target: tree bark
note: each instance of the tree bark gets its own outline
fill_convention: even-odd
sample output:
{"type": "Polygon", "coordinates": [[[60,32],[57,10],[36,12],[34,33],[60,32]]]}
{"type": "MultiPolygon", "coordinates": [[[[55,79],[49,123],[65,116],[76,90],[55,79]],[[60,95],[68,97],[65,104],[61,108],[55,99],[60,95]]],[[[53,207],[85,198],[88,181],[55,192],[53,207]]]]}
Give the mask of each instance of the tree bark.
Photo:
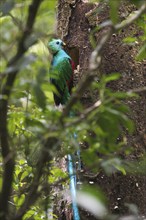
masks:
{"type": "MultiPolygon", "coordinates": [[[[75,61],[76,67],[79,65],[79,71],[76,70],[74,84],[76,85],[82,76],[89,71],[89,59],[93,49],[91,45],[89,36],[92,30],[100,23],[106,21],[109,17],[109,9],[107,5],[102,3],[98,5],[96,4],[86,3],[82,1],[60,0],[58,7],[58,37],[62,38],[68,45],[67,50],[70,55],[75,61]],[[95,12],[97,8],[102,10],[98,10],[98,14],[95,12]]],[[[145,62],[136,62],[135,57],[140,47],[140,41],[133,45],[127,45],[122,42],[124,38],[134,34],[136,36],[141,36],[141,30],[138,30],[136,26],[133,24],[127,28],[122,30],[118,33],[112,35],[112,36],[104,48],[103,52],[102,61],[100,69],[97,73],[97,78],[102,74],[109,74],[115,72],[120,72],[121,76],[120,80],[108,85],[109,87],[116,91],[127,91],[145,87],[146,85],[145,62]]],[[[108,178],[105,174],[101,173],[94,180],[95,184],[101,186],[106,193],[109,201],[110,201],[109,206],[112,213],[124,214],[127,213],[127,209],[124,204],[127,203],[132,203],[136,204],[141,214],[145,215],[146,193],[146,177],[138,175],[128,175],[124,176],[119,173],[108,178]]],[[[131,117],[135,124],[135,133],[132,135],[127,135],[127,146],[133,146],[134,151],[127,159],[136,161],[146,152],[146,93],[144,89],[139,92],[139,99],[132,99],[124,102],[131,108],[131,117]]],[[[122,3],[119,10],[120,18],[122,20],[126,18],[130,13],[136,10],[136,7],[130,4],[122,3]]],[[[88,90],[82,96],[83,105],[90,106],[97,98],[95,94],[90,95],[88,90]]],[[[98,41],[105,30],[102,30],[95,34],[95,40],[98,41]]],[[[83,215],[83,219],[94,219],[93,216],[89,216],[89,213],[81,212],[83,215]]],[[[65,219],[71,219],[70,217],[65,219]]]]}

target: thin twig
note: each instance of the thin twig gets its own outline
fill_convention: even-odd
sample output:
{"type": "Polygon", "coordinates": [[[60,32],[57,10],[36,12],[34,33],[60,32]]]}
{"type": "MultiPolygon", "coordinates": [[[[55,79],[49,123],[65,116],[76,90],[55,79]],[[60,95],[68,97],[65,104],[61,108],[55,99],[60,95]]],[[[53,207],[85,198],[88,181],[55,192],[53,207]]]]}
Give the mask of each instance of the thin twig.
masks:
{"type": "Polygon", "coordinates": [[[146,12],[146,2],[144,2],[140,8],[140,9],[131,14],[129,17],[120,23],[115,25],[114,27],[115,31],[118,31],[124,28],[127,28],[128,27],[135,21],[145,12],[146,12]]]}
{"type": "Polygon", "coordinates": [[[146,92],[146,86],[143,87],[142,87],[135,89],[130,90],[126,93],[139,93],[146,92]]]}
{"type": "Polygon", "coordinates": [[[74,120],[70,123],[65,123],[65,125],[63,126],[67,127],[71,127],[76,125],[80,123],[86,119],[87,119],[88,115],[89,115],[93,112],[98,108],[99,108],[99,106],[103,103],[99,100],[96,102],[90,107],[86,109],[85,110],[78,118],[79,119],[74,120]]]}
{"type": "MultiPolygon", "coordinates": [[[[89,107],[83,112],[82,113],[78,118],[74,120],[70,123],[66,123],[65,122],[64,127],[68,128],[66,127],[71,127],[76,125],[82,122],[86,119],[87,119],[88,115],[89,115],[93,112],[97,110],[97,108],[99,108],[102,103],[99,99],[98,101],[97,101],[90,107],[89,107]]],[[[128,94],[135,93],[141,93],[146,92],[146,87],[143,87],[139,88],[131,90],[126,91],[124,92],[128,94]]],[[[112,99],[114,100],[113,98],[109,100],[108,98],[108,101],[112,101],[112,99]]]]}

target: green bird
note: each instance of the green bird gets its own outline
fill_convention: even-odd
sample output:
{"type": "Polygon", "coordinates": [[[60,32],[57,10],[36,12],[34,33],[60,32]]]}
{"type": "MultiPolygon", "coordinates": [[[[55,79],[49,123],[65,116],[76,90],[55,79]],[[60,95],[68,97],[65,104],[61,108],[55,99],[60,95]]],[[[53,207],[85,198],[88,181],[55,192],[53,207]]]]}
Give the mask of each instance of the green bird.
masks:
{"type": "Polygon", "coordinates": [[[63,105],[66,104],[69,99],[71,94],[71,90],[73,86],[73,77],[74,67],[74,63],[69,55],[65,52],[63,48],[64,44],[62,40],[58,39],[54,39],[48,43],[48,47],[50,52],[52,53],[53,57],[51,64],[50,73],[50,81],[55,87],[57,91],[53,93],[55,103],[57,106],[61,104],[63,105]]]}
{"type": "MultiPolygon", "coordinates": [[[[73,74],[75,65],[71,58],[63,49],[63,41],[59,39],[53,39],[48,45],[49,49],[53,56],[52,63],[51,61],[50,75],[51,75],[50,79],[51,83],[56,87],[57,92],[53,93],[55,103],[57,106],[61,104],[63,105],[66,104],[70,97],[73,84],[73,74]]],[[[77,179],[76,175],[74,171],[76,166],[76,164],[73,160],[74,156],[68,155],[68,170],[70,178],[70,187],[72,199],[73,217],[74,220],[80,220],[80,218],[78,208],[76,201],[76,179],[77,179]]],[[[79,158],[79,164],[80,162],[80,152],[78,149],[77,154],[79,158]]],[[[76,133],[74,133],[73,136],[76,140],[76,133]]],[[[70,112],[70,116],[74,115],[74,113],[70,112]]],[[[70,136],[71,137],[72,133],[70,136]]]]}

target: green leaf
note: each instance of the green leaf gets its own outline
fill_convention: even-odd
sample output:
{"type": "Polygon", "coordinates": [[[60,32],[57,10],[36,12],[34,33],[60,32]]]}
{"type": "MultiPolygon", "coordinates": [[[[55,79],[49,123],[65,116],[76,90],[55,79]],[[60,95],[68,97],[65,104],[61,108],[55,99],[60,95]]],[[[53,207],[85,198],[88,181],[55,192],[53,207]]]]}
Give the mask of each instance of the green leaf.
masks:
{"type": "Polygon", "coordinates": [[[118,10],[120,2],[120,0],[115,0],[117,1],[113,0],[111,0],[109,1],[110,11],[110,17],[114,25],[115,24],[118,22],[118,16],[119,18],[118,14],[118,10]]]}
{"type": "Polygon", "coordinates": [[[125,176],[126,172],[124,168],[124,166],[122,166],[121,160],[118,158],[110,158],[112,159],[104,160],[102,161],[101,165],[104,169],[107,174],[110,175],[113,173],[114,173],[118,170],[119,171],[121,171],[125,176]]]}
{"type": "Polygon", "coordinates": [[[16,196],[13,198],[15,204],[18,209],[23,203],[25,199],[25,194],[22,194],[20,197],[16,196]]]}
{"type": "MultiPolygon", "coordinates": [[[[32,218],[31,217],[34,217],[36,212],[36,210],[34,209],[30,209],[32,210],[27,211],[25,215],[23,216],[23,220],[27,220],[32,218]]],[[[34,219],[35,218],[33,218],[33,219],[34,219]]]]}
{"type": "Polygon", "coordinates": [[[34,92],[37,103],[40,108],[45,109],[46,107],[46,97],[39,84],[35,84],[33,87],[34,92]]]}
{"type": "Polygon", "coordinates": [[[105,77],[105,80],[104,78],[105,83],[107,83],[111,81],[118,80],[120,77],[121,76],[120,73],[113,73],[105,77]]]}
{"type": "Polygon", "coordinates": [[[17,176],[21,173],[21,169],[20,166],[16,166],[15,175],[17,176]]]}
{"type": "Polygon", "coordinates": [[[4,23],[7,22],[10,20],[10,17],[8,16],[4,16],[6,17],[0,17],[0,25],[6,24],[4,23]]]}
{"type": "Polygon", "coordinates": [[[119,171],[124,175],[126,175],[126,171],[123,166],[117,165],[115,165],[115,168],[119,171]]]}
{"type": "Polygon", "coordinates": [[[123,39],[123,42],[126,43],[134,43],[138,40],[137,39],[136,37],[127,37],[123,39]]]}
{"type": "Polygon", "coordinates": [[[145,59],[146,59],[146,43],[145,43],[140,50],[136,57],[136,60],[141,61],[145,59]]]}
{"type": "Polygon", "coordinates": [[[107,214],[107,210],[105,206],[101,201],[101,200],[94,195],[88,192],[80,191],[78,191],[77,194],[77,201],[78,205],[82,207],[86,210],[87,210],[93,214],[93,215],[98,217],[101,218],[102,218],[107,214]]]}
{"type": "Polygon", "coordinates": [[[22,165],[26,164],[26,160],[22,159],[20,159],[19,162],[20,165],[22,165]]]}
{"type": "Polygon", "coordinates": [[[30,174],[26,171],[24,171],[21,176],[20,181],[24,181],[22,180],[30,174]]]}

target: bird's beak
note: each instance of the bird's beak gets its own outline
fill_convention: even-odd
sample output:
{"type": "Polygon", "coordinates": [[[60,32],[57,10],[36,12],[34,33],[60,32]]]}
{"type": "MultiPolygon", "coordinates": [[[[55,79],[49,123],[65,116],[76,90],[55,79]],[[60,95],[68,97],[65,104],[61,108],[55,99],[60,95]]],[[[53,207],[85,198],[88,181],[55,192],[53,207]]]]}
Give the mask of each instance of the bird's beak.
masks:
{"type": "Polygon", "coordinates": [[[61,45],[66,46],[66,43],[64,42],[61,43],[63,44],[61,45]]]}

